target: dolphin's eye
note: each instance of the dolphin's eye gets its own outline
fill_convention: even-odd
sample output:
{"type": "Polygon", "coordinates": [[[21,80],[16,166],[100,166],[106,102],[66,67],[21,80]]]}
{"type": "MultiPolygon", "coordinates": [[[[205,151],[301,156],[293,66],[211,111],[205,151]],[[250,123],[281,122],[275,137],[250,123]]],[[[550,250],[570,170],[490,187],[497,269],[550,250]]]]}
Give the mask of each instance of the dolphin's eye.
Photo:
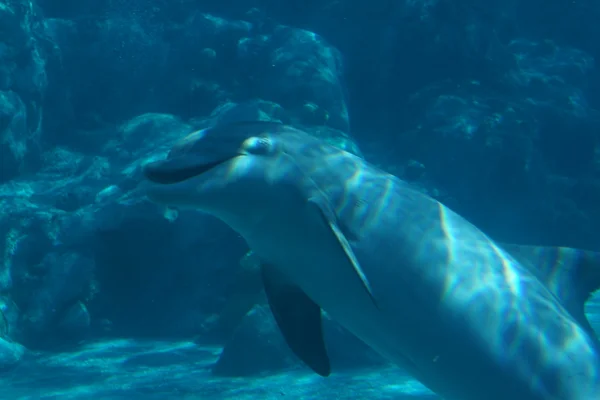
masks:
{"type": "Polygon", "coordinates": [[[266,137],[252,137],[244,141],[242,148],[247,152],[253,154],[267,154],[271,151],[272,145],[270,139],[266,137]]]}

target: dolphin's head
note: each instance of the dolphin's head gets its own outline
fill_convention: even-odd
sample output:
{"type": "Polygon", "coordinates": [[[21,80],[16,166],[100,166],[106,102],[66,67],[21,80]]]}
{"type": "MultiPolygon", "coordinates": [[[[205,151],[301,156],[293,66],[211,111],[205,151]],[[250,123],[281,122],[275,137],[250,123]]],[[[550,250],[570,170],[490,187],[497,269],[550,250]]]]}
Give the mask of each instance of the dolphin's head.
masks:
{"type": "Polygon", "coordinates": [[[289,191],[273,190],[284,186],[288,188],[297,183],[299,172],[294,163],[283,151],[282,138],[286,132],[299,132],[282,124],[257,121],[218,126],[193,132],[176,143],[170,151],[166,159],[149,163],[144,166],[144,174],[149,182],[145,187],[146,193],[152,201],[171,206],[199,209],[220,217],[233,216],[243,213],[255,213],[286,201],[289,191]]]}

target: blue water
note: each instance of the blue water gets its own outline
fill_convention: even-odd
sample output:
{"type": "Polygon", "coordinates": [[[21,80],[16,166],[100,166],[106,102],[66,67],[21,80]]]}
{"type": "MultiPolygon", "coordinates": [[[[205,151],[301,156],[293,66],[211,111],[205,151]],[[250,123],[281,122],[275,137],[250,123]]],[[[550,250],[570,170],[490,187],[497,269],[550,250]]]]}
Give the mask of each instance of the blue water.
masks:
{"type": "MultiPolygon", "coordinates": [[[[327,380],[312,374],[276,343],[274,329],[264,318],[251,321],[246,347],[265,352],[261,365],[244,366],[247,376],[217,377],[210,371],[238,323],[235,319],[217,324],[232,302],[251,301],[253,278],[239,271],[248,249],[240,237],[213,217],[155,206],[138,193],[142,163],[164,157],[173,141],[199,128],[232,121],[275,120],[294,125],[363,157],[444,202],[500,242],[564,246],[600,251],[600,39],[600,3],[596,1],[343,0],[0,0],[0,399],[394,399],[430,399],[436,396],[395,367],[371,363],[370,354],[340,333],[337,367],[327,380]]],[[[600,331],[600,294],[586,304],[591,323],[600,331]]]]}

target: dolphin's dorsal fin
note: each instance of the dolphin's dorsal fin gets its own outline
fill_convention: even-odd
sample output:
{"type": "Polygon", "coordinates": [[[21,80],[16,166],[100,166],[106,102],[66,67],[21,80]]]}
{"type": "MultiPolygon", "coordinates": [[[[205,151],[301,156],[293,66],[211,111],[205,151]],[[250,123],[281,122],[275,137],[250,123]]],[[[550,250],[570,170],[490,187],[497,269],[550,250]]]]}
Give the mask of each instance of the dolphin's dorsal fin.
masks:
{"type": "Polygon", "coordinates": [[[600,252],[563,247],[547,247],[525,246],[510,244],[500,244],[503,248],[547,285],[550,290],[562,303],[567,310],[594,339],[596,334],[585,315],[584,309],[585,303],[596,290],[600,289],[600,252]]]}
{"type": "Polygon", "coordinates": [[[357,277],[373,303],[377,307],[371,286],[358,261],[350,244],[338,225],[335,217],[330,207],[325,202],[320,199],[314,197],[309,200],[309,204],[315,207],[323,219],[326,225],[334,235],[337,240],[355,272],[357,277]]]}

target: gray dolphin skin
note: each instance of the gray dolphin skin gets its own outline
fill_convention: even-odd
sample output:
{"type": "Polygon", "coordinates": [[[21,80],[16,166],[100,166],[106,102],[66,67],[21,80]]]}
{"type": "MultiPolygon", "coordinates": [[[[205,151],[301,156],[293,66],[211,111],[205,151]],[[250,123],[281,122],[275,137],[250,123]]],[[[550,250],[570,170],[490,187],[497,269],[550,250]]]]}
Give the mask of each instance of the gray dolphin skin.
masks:
{"type": "Polygon", "coordinates": [[[600,400],[600,344],[584,314],[584,303],[600,285],[600,271],[597,260],[578,259],[591,254],[574,251],[549,251],[545,248],[512,248],[496,243],[468,221],[405,182],[374,167],[362,159],[330,145],[296,128],[275,123],[249,122],[214,127],[192,133],[175,145],[166,159],[145,165],[146,193],[152,201],[171,206],[192,208],[215,215],[240,234],[260,260],[263,284],[271,310],[284,337],[293,352],[315,372],[325,377],[332,372],[322,335],[321,309],[382,355],[397,364],[446,400],[600,400]],[[535,263],[549,257],[551,261],[535,263]]]}

